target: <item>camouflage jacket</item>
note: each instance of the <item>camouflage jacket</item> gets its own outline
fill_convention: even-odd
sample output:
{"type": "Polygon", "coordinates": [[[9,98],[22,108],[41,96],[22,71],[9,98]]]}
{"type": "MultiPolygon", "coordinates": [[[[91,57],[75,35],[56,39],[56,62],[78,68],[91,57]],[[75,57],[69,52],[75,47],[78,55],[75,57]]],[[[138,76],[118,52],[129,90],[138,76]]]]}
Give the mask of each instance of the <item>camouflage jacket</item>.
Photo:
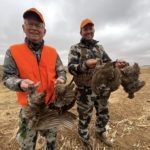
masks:
{"type": "Polygon", "coordinates": [[[81,39],[80,43],[76,44],[72,46],[71,46],[68,59],[68,68],[69,72],[73,75],[74,79],[75,82],[78,87],[85,87],[83,86],[90,87],[91,85],[91,81],[94,70],[95,69],[90,69],[85,65],[85,61],[89,59],[96,59],[100,61],[102,63],[110,62],[111,60],[107,54],[104,50],[102,46],[98,44],[98,41],[93,40],[90,42],[86,41],[82,39],[81,39]]]}
{"type": "MultiPolygon", "coordinates": [[[[22,79],[20,78],[18,69],[14,60],[11,54],[10,50],[9,48],[6,52],[6,53],[3,66],[3,81],[5,86],[12,90],[17,91],[21,91],[20,87],[20,83],[22,79]]],[[[31,51],[32,51],[36,58],[38,62],[39,63],[42,50],[43,44],[44,46],[44,41],[41,43],[34,45],[29,41],[26,39],[25,38],[25,42],[28,46],[31,51]]],[[[56,64],[56,78],[60,77],[61,78],[65,81],[66,81],[66,72],[63,65],[61,60],[58,54],[56,64]]]]}

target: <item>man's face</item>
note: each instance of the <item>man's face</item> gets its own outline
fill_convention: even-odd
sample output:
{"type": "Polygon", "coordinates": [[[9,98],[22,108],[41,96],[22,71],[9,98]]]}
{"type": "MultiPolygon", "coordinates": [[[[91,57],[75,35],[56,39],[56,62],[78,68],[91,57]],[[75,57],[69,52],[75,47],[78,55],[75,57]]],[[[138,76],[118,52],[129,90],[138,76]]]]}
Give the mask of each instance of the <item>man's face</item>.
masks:
{"type": "Polygon", "coordinates": [[[93,39],[95,30],[93,25],[92,24],[88,24],[82,28],[80,33],[82,37],[83,38],[87,40],[89,40],[93,39]]]}
{"type": "Polygon", "coordinates": [[[44,36],[46,32],[45,25],[41,22],[35,17],[28,17],[30,18],[26,18],[24,21],[24,23],[22,27],[23,27],[23,30],[26,35],[27,38],[32,42],[37,43],[42,41],[44,36]]]}

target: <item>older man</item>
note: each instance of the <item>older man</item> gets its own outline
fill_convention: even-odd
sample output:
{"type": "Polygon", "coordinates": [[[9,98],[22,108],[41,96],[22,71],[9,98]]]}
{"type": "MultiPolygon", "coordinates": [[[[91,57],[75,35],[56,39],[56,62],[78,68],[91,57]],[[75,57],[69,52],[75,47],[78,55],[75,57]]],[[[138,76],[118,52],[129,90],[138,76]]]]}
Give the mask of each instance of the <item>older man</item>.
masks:
{"type": "MultiPolygon", "coordinates": [[[[18,102],[21,106],[21,109],[19,117],[20,119],[19,129],[17,135],[17,139],[20,146],[21,150],[31,150],[35,149],[35,147],[37,136],[37,131],[29,128],[27,121],[24,117],[24,109],[27,105],[27,92],[30,85],[34,85],[40,81],[39,92],[46,90],[47,94],[45,102],[48,105],[55,101],[54,91],[54,87],[56,83],[66,83],[66,73],[64,69],[63,65],[57,53],[55,48],[45,45],[43,38],[46,32],[44,19],[42,14],[35,8],[31,8],[23,13],[24,22],[22,26],[24,32],[26,36],[24,43],[14,45],[10,46],[6,53],[3,68],[3,81],[5,86],[12,90],[17,91],[18,102]]],[[[46,130],[43,135],[44,135],[46,140],[46,144],[45,149],[48,150],[54,150],[55,148],[56,133],[56,129],[52,129],[50,130],[46,130]]]]}
{"type": "MultiPolygon", "coordinates": [[[[69,71],[73,76],[78,89],[77,100],[77,110],[79,114],[79,118],[78,131],[80,137],[85,145],[90,145],[89,140],[88,126],[90,122],[92,115],[93,107],[95,107],[96,111],[96,134],[98,138],[108,146],[112,146],[112,144],[107,138],[105,133],[106,131],[106,126],[108,122],[109,118],[108,109],[108,101],[110,94],[110,93],[104,96],[99,96],[94,94],[91,88],[91,81],[93,74],[95,68],[97,63],[101,64],[109,62],[111,62],[110,58],[104,50],[102,46],[97,43],[99,42],[93,39],[95,31],[93,21],[89,19],[85,19],[81,22],[80,27],[80,29],[81,39],[79,43],[72,46],[71,47],[69,55],[69,59],[68,66],[69,71]]],[[[124,61],[119,60],[113,63],[117,66],[122,68],[125,64],[125,62],[124,61]]]]}

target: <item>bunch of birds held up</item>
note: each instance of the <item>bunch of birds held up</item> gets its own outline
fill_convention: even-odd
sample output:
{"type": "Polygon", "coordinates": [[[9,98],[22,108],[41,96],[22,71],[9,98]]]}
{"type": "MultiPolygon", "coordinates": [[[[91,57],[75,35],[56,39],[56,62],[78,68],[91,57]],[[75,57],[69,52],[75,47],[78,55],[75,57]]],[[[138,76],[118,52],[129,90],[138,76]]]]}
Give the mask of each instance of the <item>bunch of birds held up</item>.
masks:
{"type": "Polygon", "coordinates": [[[134,99],[134,93],[138,91],[145,85],[145,81],[140,81],[139,78],[140,72],[140,68],[138,64],[136,63],[135,62],[133,66],[129,65],[129,63],[126,63],[125,67],[118,69],[118,68],[114,66],[114,64],[110,62],[111,63],[105,63],[107,64],[97,66],[93,75],[91,85],[92,85],[92,89],[96,94],[100,96],[105,96],[107,93],[115,91],[120,87],[118,86],[122,85],[124,90],[124,91],[128,93],[128,98],[132,99],[133,97],[134,99]]]}
{"type": "Polygon", "coordinates": [[[25,108],[24,110],[25,114],[25,117],[28,122],[29,127],[34,129],[37,130],[43,130],[50,129],[56,127],[63,127],[67,128],[71,130],[74,126],[75,125],[76,115],[71,112],[68,111],[72,106],[74,104],[75,100],[74,84],[57,84],[56,86],[56,90],[57,100],[54,104],[49,106],[45,104],[45,102],[46,92],[39,93],[38,90],[39,84],[35,85],[33,85],[29,88],[28,93],[28,104],[25,108]],[[63,98],[63,102],[62,100],[63,98]]]}

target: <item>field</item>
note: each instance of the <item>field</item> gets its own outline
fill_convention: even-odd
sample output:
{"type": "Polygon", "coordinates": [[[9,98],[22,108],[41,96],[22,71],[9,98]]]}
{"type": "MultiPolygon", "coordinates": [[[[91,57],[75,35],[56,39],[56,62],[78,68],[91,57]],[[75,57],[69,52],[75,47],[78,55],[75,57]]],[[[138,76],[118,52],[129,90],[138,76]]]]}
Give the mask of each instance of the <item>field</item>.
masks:
{"type": "MultiPolygon", "coordinates": [[[[141,70],[140,79],[146,81],[146,85],[138,92],[135,94],[135,98],[131,100],[127,98],[127,94],[123,91],[122,86],[116,91],[112,94],[109,100],[110,116],[110,120],[107,127],[108,135],[114,143],[113,148],[109,148],[97,140],[95,140],[94,130],[95,114],[95,110],[93,113],[93,117],[89,127],[91,138],[90,136],[90,140],[94,150],[106,150],[110,149],[117,150],[150,150],[150,68],[142,68],[141,70]]],[[[0,82],[0,150],[19,150],[18,146],[15,140],[15,135],[17,131],[18,125],[18,113],[20,108],[17,103],[15,92],[10,91],[6,88],[0,82]]],[[[72,132],[66,129],[61,129],[58,134],[58,138],[57,143],[58,150],[83,150],[84,148],[79,138],[78,138],[76,126],[72,132]]],[[[38,150],[42,150],[43,148],[44,142],[43,138],[39,137],[36,148],[38,150]]],[[[76,114],[76,105],[70,110],[76,114]]]]}

